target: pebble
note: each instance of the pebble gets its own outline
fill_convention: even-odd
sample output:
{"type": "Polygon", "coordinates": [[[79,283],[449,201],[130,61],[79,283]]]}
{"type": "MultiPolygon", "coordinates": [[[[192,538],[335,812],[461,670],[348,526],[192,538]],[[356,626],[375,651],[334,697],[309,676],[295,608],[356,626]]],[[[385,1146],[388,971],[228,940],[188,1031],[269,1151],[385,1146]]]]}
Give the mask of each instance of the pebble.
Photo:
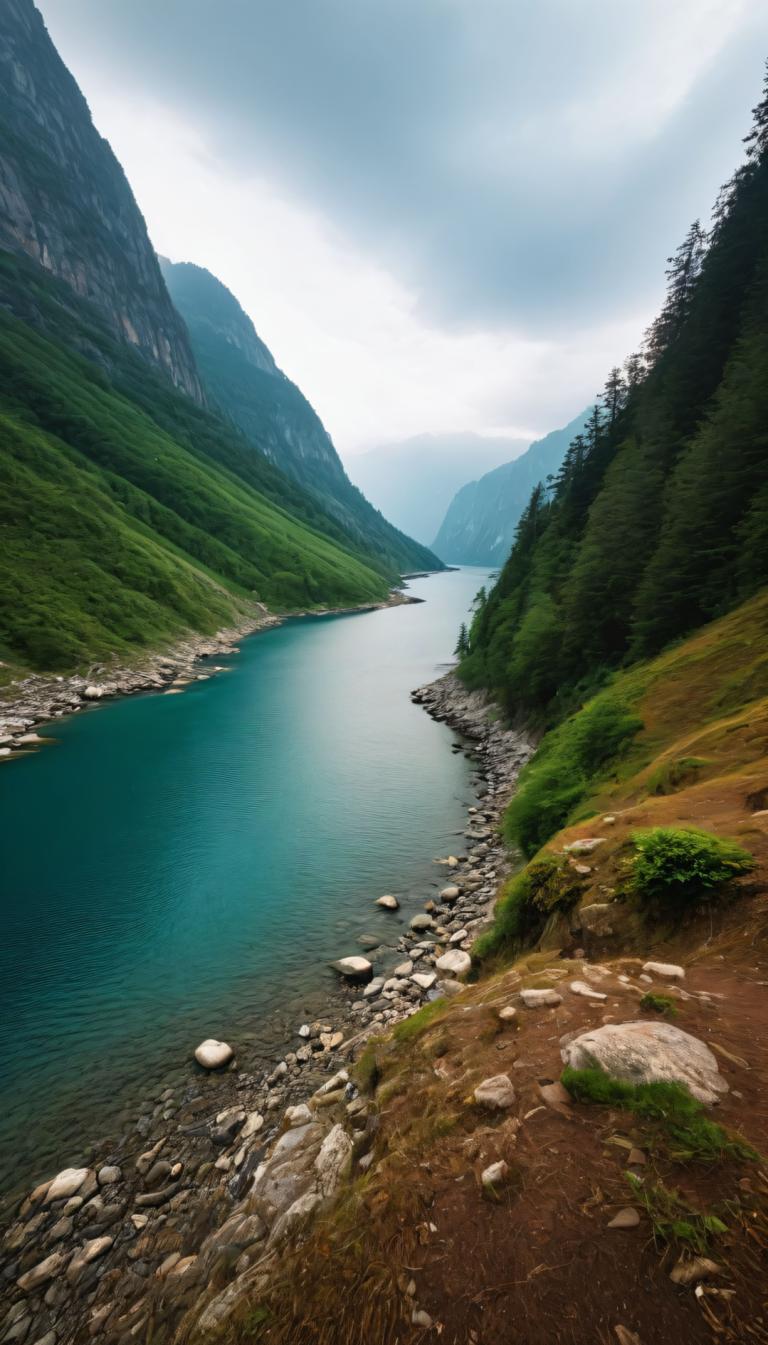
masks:
{"type": "Polygon", "coordinates": [[[520,993],[522,1001],[526,1007],[530,1008],[549,1007],[554,1007],[562,1003],[562,996],[552,989],[523,989],[520,993]]]}
{"type": "Polygon", "coordinates": [[[631,1229],[637,1227],[640,1222],[640,1215],[637,1209],[633,1207],[625,1207],[619,1211],[613,1219],[608,1223],[608,1228],[615,1229],[631,1229]]]}
{"type": "Polygon", "coordinates": [[[509,1172],[508,1164],[503,1160],[499,1160],[486,1168],[481,1175],[481,1183],[484,1189],[493,1194],[501,1184],[502,1185],[509,1172]]]}
{"type": "Polygon", "coordinates": [[[642,969],[645,974],[655,977],[666,979],[681,980],[685,979],[685,972],[684,968],[678,965],[649,961],[644,964],[642,969]]]}

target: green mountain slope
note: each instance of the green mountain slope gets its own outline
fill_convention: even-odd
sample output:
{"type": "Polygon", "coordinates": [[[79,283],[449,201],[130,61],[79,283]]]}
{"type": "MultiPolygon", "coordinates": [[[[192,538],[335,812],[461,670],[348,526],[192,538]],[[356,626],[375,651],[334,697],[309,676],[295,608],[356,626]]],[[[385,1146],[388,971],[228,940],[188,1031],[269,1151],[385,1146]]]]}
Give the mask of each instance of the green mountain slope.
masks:
{"type": "Polygon", "coordinates": [[[546,721],[557,717],[621,663],[652,654],[701,623],[728,611],[768,580],[768,79],[763,100],[757,108],[746,160],[720,194],[708,237],[696,223],[669,264],[667,300],[646,338],[645,350],[612,373],[584,434],[574,438],[552,493],[537,487],[519,524],[515,545],[496,587],[476,615],[462,672],[469,684],[495,687],[510,707],[546,721]]]}
{"type": "MultiPolygon", "coordinates": [[[[314,504],[214,418],[153,374],[130,352],[109,345],[109,337],[95,325],[76,327],[69,311],[62,306],[55,319],[68,344],[41,333],[7,310],[0,310],[0,480],[0,521],[4,542],[0,559],[0,644],[5,656],[31,667],[64,668],[94,656],[144,646],[188,627],[209,632],[257,599],[277,609],[382,599],[388,588],[386,575],[321,530],[333,526],[314,504]],[[93,354],[101,341],[109,352],[110,375],[71,348],[87,339],[93,354]],[[113,381],[115,367],[122,371],[122,388],[113,381]]],[[[49,327],[57,307],[50,281],[35,275],[35,286],[19,283],[19,262],[0,253],[0,292],[46,308],[49,327]]]]}
{"type": "Polygon", "coordinates": [[[163,273],[173,301],[186,321],[195,355],[209,398],[269,460],[309,491],[353,540],[397,573],[417,569],[437,570],[444,567],[432,552],[392,526],[349,480],[331,439],[321,421],[298,387],[280,371],[266,345],[259,339],[252,322],[230,291],[205,269],[188,263],[176,264],[161,259],[163,273]]]}
{"type": "Polygon", "coordinates": [[[433,543],[436,552],[447,561],[460,564],[493,566],[503,564],[511,548],[517,525],[535,485],[558,471],[572,438],[584,429],[588,413],[583,413],[563,428],[552,432],[534,443],[521,455],[463,486],[453,499],[433,543]]]}

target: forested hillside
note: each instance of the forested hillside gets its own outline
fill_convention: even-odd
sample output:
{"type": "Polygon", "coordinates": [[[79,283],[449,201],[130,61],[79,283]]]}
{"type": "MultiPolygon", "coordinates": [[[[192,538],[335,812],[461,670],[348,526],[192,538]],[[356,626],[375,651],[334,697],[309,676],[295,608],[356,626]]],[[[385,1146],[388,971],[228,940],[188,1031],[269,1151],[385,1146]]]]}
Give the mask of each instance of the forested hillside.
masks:
{"type": "Polygon", "coordinates": [[[4,541],[0,557],[0,658],[34,668],[69,668],[88,658],[145,647],[188,628],[211,632],[255,599],[277,609],[377,600],[385,597],[391,576],[381,562],[354,550],[340,526],[312,499],[210,413],[194,405],[131,351],[115,342],[88,305],[81,305],[31,263],[0,253],[0,481],[0,521],[4,541]],[[24,320],[24,315],[42,318],[43,332],[24,320]]]}
{"type": "Polygon", "coordinates": [[[210,402],[230,419],[254,447],[319,501],[321,507],[343,527],[352,543],[364,549],[395,572],[443,567],[429,550],[392,526],[349,480],[326,428],[302,392],[281,370],[234,295],[206,269],[187,263],[174,264],[162,258],[162,269],[172,297],[187,324],[194,352],[210,402]]]}
{"type": "Polygon", "coordinates": [[[719,194],[709,232],[696,221],[669,263],[667,299],[647,335],[643,350],[612,371],[584,433],[575,437],[552,488],[536,487],[519,525],[512,553],[490,597],[481,596],[460,672],[469,684],[491,686],[513,710],[547,723],[557,718],[616,666],[652,654],[698,625],[729,610],[768,580],[768,80],[747,141],[745,160],[719,194]]]}
{"type": "Polygon", "coordinates": [[[449,563],[495,566],[503,564],[511,548],[518,522],[527,504],[532,488],[559,470],[571,439],[585,428],[588,413],[583,413],[561,429],[555,430],[535,442],[520,456],[465,484],[453,498],[433,543],[438,554],[449,563]]]}

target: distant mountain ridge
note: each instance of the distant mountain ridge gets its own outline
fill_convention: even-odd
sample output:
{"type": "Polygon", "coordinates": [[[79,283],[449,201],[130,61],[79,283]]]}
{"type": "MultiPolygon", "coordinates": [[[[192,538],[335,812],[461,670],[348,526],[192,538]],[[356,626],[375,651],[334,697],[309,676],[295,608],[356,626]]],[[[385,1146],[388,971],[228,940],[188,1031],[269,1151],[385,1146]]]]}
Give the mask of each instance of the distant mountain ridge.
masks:
{"type": "Polygon", "coordinates": [[[145,223],[120,164],[93,124],[86,100],[58,55],[33,0],[3,0],[0,21],[0,246],[33,259],[48,273],[64,281],[76,295],[91,302],[116,336],[168,375],[173,383],[200,404],[204,398],[186,330],[168,295],[145,223]]]}
{"type": "Polygon", "coordinates": [[[511,549],[517,525],[534,487],[560,468],[571,440],[583,430],[588,415],[586,411],[565,426],[532,443],[525,453],[461,487],[452,501],[432,545],[437,554],[448,563],[495,566],[503,563],[511,549]]]}
{"type": "Polygon", "coordinates": [[[327,512],[340,523],[358,545],[369,549],[398,571],[442,569],[442,561],[389,523],[350,481],[330,437],[321,420],[303,393],[280,369],[236,297],[208,270],[190,263],[173,263],[162,257],[161,266],[171,297],[185,320],[207,395],[261,453],[315,496],[327,512]]]}
{"type": "Polygon", "coordinates": [[[524,451],[528,444],[526,439],[491,437],[469,432],[421,434],[399,442],[384,445],[348,459],[348,468],[354,480],[366,495],[396,526],[426,545],[430,546],[454,494],[470,478],[479,476],[524,451]]]}

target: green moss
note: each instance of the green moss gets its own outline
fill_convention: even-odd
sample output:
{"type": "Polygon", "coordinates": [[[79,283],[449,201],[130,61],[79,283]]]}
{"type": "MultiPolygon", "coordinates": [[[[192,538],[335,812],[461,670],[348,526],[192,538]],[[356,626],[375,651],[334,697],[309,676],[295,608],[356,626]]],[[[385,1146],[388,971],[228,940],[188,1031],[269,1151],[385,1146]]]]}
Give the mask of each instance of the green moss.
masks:
{"type": "Polygon", "coordinates": [[[655,1125],[659,1137],[672,1158],[678,1161],[714,1162],[729,1159],[756,1159],[757,1153],[740,1137],[729,1134],[724,1128],[707,1117],[703,1107],[681,1084],[658,1082],[637,1085],[613,1078],[599,1069],[577,1070],[567,1066],[561,1076],[562,1083],[577,1101],[619,1108],[655,1125]]]}
{"type": "Polygon", "coordinates": [[[642,998],[639,1005],[640,1009],[649,1012],[654,1012],[670,1018],[675,1018],[678,1014],[678,1006],[670,997],[652,992],[648,992],[642,998]]]}
{"type": "Polygon", "coordinates": [[[695,907],[736,878],[751,871],[755,863],[751,854],[735,843],[710,833],[691,828],[660,827],[633,833],[632,839],[637,852],[631,862],[631,886],[641,897],[654,899],[670,910],[695,907]]]}

